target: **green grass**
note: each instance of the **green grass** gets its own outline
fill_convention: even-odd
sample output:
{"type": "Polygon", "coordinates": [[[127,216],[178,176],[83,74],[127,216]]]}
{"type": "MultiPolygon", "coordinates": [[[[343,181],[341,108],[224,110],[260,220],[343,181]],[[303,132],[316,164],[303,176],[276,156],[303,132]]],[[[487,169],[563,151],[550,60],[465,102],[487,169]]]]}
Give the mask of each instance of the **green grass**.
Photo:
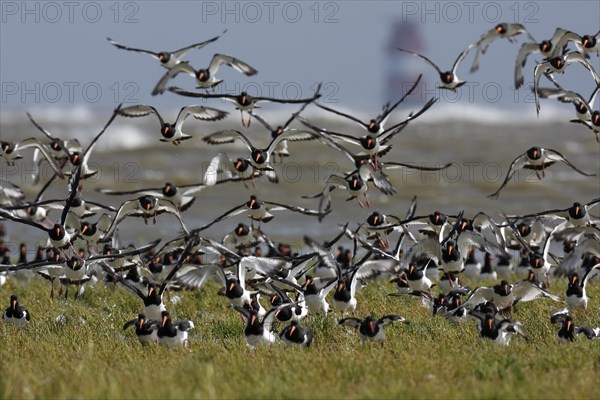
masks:
{"type": "MultiPolygon", "coordinates": [[[[474,323],[453,324],[441,318],[432,318],[417,299],[388,297],[384,295],[394,290],[391,284],[375,282],[358,294],[357,316],[399,314],[411,321],[410,325],[398,324],[386,327],[387,337],[385,344],[361,344],[357,334],[337,325],[333,317],[310,316],[303,322],[316,333],[312,348],[288,348],[282,344],[250,350],[245,346],[240,315],[228,307],[226,299],[215,294],[216,286],[211,284],[199,292],[184,292],[180,303],[167,307],[175,318],[191,318],[197,326],[190,336],[190,348],[171,349],[158,346],[141,347],[132,330],[125,332],[120,329],[124,322],[135,317],[140,309],[139,299],[122,289],[111,290],[99,285],[88,290],[82,300],[50,300],[48,283],[36,280],[24,287],[12,280],[0,289],[0,297],[6,304],[11,293],[16,293],[32,315],[32,322],[20,332],[4,323],[0,324],[0,398],[462,398],[600,398],[600,342],[578,337],[574,344],[560,345],[555,336],[556,327],[549,323],[549,314],[562,306],[547,300],[522,304],[515,309],[514,317],[524,323],[530,334],[529,342],[515,337],[508,348],[480,339],[474,323]],[[59,314],[67,317],[65,325],[54,321],[59,314]]],[[[600,326],[600,285],[589,288],[591,300],[587,311],[579,310],[573,315],[577,324],[600,326]]],[[[565,279],[556,281],[551,291],[564,297],[565,279]]]]}

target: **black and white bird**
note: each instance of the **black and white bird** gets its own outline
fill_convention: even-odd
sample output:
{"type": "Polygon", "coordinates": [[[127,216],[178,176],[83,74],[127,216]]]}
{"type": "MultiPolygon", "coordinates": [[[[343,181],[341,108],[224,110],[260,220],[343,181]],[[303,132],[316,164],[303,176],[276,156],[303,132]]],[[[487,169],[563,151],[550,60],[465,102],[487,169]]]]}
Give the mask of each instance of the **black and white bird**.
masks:
{"type": "Polygon", "coordinates": [[[574,103],[577,118],[571,119],[569,122],[581,124],[594,132],[596,139],[596,141],[600,143],[600,110],[593,110],[592,106],[599,91],[600,87],[598,85],[587,101],[578,93],[562,89],[556,82],[555,85],[558,88],[538,88],[537,91],[538,97],[542,98],[549,97],[554,97],[558,100],[564,103],[574,103]]]}
{"type": "Polygon", "coordinates": [[[559,85],[555,88],[537,87],[537,98],[554,98],[563,103],[570,103],[575,106],[576,118],[570,120],[570,122],[577,123],[588,123],[591,119],[592,111],[593,113],[592,107],[595,101],[596,96],[600,91],[600,86],[597,85],[587,101],[583,96],[576,92],[564,89],[559,85]]]}
{"type": "Polygon", "coordinates": [[[463,304],[464,307],[474,307],[479,304],[489,301],[493,302],[496,306],[502,310],[511,310],[514,305],[520,302],[527,302],[542,298],[547,298],[557,302],[561,302],[560,298],[534,284],[527,280],[521,281],[513,285],[503,279],[500,283],[492,287],[481,287],[477,288],[470,294],[468,298],[463,304]]]}
{"type": "Polygon", "coordinates": [[[276,333],[271,330],[271,326],[275,319],[275,315],[278,308],[271,308],[262,319],[258,315],[258,310],[249,310],[234,304],[230,306],[242,315],[245,326],[244,329],[244,336],[248,347],[253,348],[259,345],[269,345],[274,343],[277,337],[276,333]]]}
{"type": "Polygon", "coordinates": [[[135,329],[135,333],[138,339],[142,345],[146,345],[158,342],[158,337],[157,332],[159,328],[159,322],[155,320],[151,320],[146,317],[143,313],[139,313],[137,318],[129,321],[124,324],[123,330],[133,326],[135,329]]]}
{"type": "MultiPolygon", "coordinates": [[[[204,184],[207,186],[213,186],[218,183],[230,181],[242,181],[246,187],[246,181],[251,180],[254,184],[256,179],[262,175],[263,170],[257,170],[253,165],[250,159],[238,157],[235,161],[231,159],[224,153],[220,153],[212,158],[204,175],[204,184]]],[[[275,173],[272,169],[265,169],[270,175],[272,180],[277,177],[275,173]]]]}
{"type": "Polygon", "coordinates": [[[291,321],[290,325],[289,325],[282,330],[279,335],[281,341],[287,345],[294,346],[294,345],[299,346],[310,347],[314,339],[314,335],[312,331],[308,328],[300,325],[298,321],[291,321]]]}
{"type": "Polygon", "coordinates": [[[217,78],[216,75],[219,69],[222,65],[226,65],[247,76],[253,76],[257,74],[257,70],[245,62],[232,56],[224,54],[214,54],[208,68],[203,68],[196,70],[187,62],[181,62],[167,71],[161,78],[151,93],[153,96],[164,92],[169,81],[174,78],[180,73],[185,73],[195,78],[197,89],[210,89],[214,90],[223,80],[217,78]]]}
{"type": "MultiPolygon", "coordinates": [[[[263,117],[258,114],[254,114],[254,116],[269,132],[273,140],[287,131],[294,132],[295,141],[301,140],[302,134],[309,134],[306,138],[306,140],[312,140],[315,136],[307,132],[302,130],[290,128],[290,124],[296,119],[311,102],[308,102],[303,104],[299,110],[291,115],[283,124],[275,127],[267,122],[263,117]]],[[[273,151],[275,156],[278,156],[282,162],[284,157],[289,157],[290,155],[288,148],[288,140],[284,140],[279,142],[273,151]]]]}
{"type": "Polygon", "coordinates": [[[347,177],[345,177],[335,174],[331,174],[326,181],[323,190],[315,195],[301,196],[306,199],[315,198],[319,198],[319,204],[318,209],[321,214],[319,217],[319,222],[321,222],[327,211],[331,211],[331,192],[336,189],[348,190],[350,196],[345,201],[350,201],[355,199],[362,209],[365,205],[369,208],[371,204],[367,196],[368,185],[357,173],[347,177]],[[364,197],[365,204],[361,201],[361,197],[364,197]]]}
{"type": "Polygon", "coordinates": [[[170,142],[176,145],[180,144],[184,140],[192,138],[193,136],[183,133],[182,128],[183,124],[187,117],[191,115],[196,119],[206,121],[216,121],[224,119],[229,113],[215,108],[194,105],[186,106],[181,108],[174,123],[166,123],[158,111],[153,106],[143,105],[134,105],[129,107],[121,108],[118,112],[119,115],[127,117],[143,117],[152,114],[156,115],[160,124],[160,132],[162,137],[159,140],[163,142],[170,142]]]}
{"type": "Polygon", "coordinates": [[[17,296],[13,294],[10,297],[10,306],[4,311],[3,316],[3,320],[8,323],[13,325],[20,329],[29,323],[31,319],[31,317],[28,311],[25,307],[19,305],[17,296]]]}
{"type": "Polygon", "coordinates": [[[495,315],[487,313],[485,314],[479,311],[472,310],[468,314],[477,320],[481,337],[494,342],[500,345],[508,346],[513,335],[519,335],[528,340],[528,335],[522,323],[509,319],[499,319],[498,321],[495,315]]]}
{"type": "Polygon", "coordinates": [[[167,347],[188,346],[188,331],[195,328],[194,323],[190,320],[182,320],[172,321],[168,311],[162,311],[160,321],[160,325],[157,331],[158,343],[167,347]]]}
{"type": "Polygon", "coordinates": [[[558,339],[562,343],[566,343],[573,342],[575,338],[575,335],[583,335],[587,337],[587,339],[600,339],[600,327],[596,328],[591,328],[584,326],[576,326],[572,317],[569,313],[569,309],[562,309],[552,314],[550,320],[552,324],[562,324],[556,334],[558,339]]]}
{"type": "MultiPolygon", "coordinates": [[[[46,144],[48,151],[56,161],[61,168],[69,159],[69,154],[76,152],[82,153],[82,148],[80,142],[76,138],[64,140],[55,136],[37,122],[30,113],[26,113],[26,114],[33,125],[49,139],[51,142],[46,144]]],[[[41,162],[46,159],[46,155],[39,149],[35,149],[33,155],[33,161],[34,165],[32,177],[33,177],[33,183],[38,184],[41,177],[41,162]]]]}
{"type": "Polygon", "coordinates": [[[260,148],[255,146],[246,135],[239,131],[235,130],[226,130],[211,134],[203,138],[206,143],[214,145],[228,143],[232,143],[236,140],[240,140],[248,149],[250,152],[249,160],[254,168],[254,169],[264,171],[271,182],[277,183],[279,180],[271,164],[273,154],[282,141],[303,141],[316,139],[317,135],[311,132],[301,131],[293,131],[289,130],[280,134],[273,138],[266,148],[260,148]]]}
{"type": "Polygon", "coordinates": [[[89,163],[91,155],[98,141],[104,134],[115,119],[119,112],[122,106],[121,102],[115,109],[107,122],[102,129],[93,139],[85,150],[85,151],[78,149],[74,151],[69,151],[69,160],[74,169],[74,171],[70,173],[65,173],[65,175],[72,176],[77,172],[79,172],[81,176],[81,181],[97,175],[98,171],[93,169],[89,163]]]}
{"type": "MultiPolygon", "coordinates": [[[[196,238],[192,237],[187,240],[183,250],[177,262],[158,289],[154,282],[149,283],[146,293],[130,281],[118,274],[115,274],[113,270],[107,265],[102,265],[103,269],[111,278],[115,282],[121,283],[128,289],[135,294],[142,300],[144,307],[143,313],[150,319],[164,322],[162,312],[166,310],[163,300],[163,294],[174,277],[181,268],[187,257],[196,243],[196,238]]],[[[155,242],[152,247],[156,244],[155,242]]]]}
{"type": "Polygon", "coordinates": [[[318,284],[319,278],[314,278],[310,275],[307,274],[305,278],[304,291],[304,297],[308,309],[310,313],[322,313],[326,315],[328,314],[330,307],[326,299],[331,290],[336,288],[337,279],[335,278],[329,280],[318,284]]]}
{"type": "Polygon", "coordinates": [[[361,342],[383,342],[385,339],[385,332],[383,327],[389,324],[397,322],[408,324],[410,323],[403,317],[396,315],[388,315],[376,320],[370,315],[363,320],[351,317],[342,319],[338,321],[338,325],[343,325],[358,329],[361,342]]]}
{"type": "Polygon", "coordinates": [[[118,43],[111,38],[107,38],[108,41],[116,47],[124,50],[148,54],[159,61],[164,68],[170,69],[182,62],[181,58],[190,50],[195,49],[200,49],[204,47],[208,44],[216,41],[219,37],[227,32],[227,29],[220,35],[212,38],[205,41],[193,44],[174,51],[162,51],[158,52],[136,48],[128,47],[118,43]]]}
{"type": "Polygon", "coordinates": [[[386,151],[390,147],[389,143],[391,139],[413,120],[417,118],[428,110],[438,99],[432,98],[415,114],[411,114],[404,120],[380,132],[372,133],[367,129],[367,135],[361,137],[357,137],[350,135],[329,130],[317,127],[309,121],[303,118],[298,118],[303,124],[321,134],[339,140],[361,147],[364,154],[377,162],[378,154],[386,151]]]}
{"type": "Polygon", "coordinates": [[[124,202],[119,208],[115,217],[110,227],[104,236],[104,239],[110,238],[117,226],[124,218],[128,216],[143,217],[145,224],[151,216],[155,225],[158,215],[165,212],[174,215],[180,223],[182,228],[186,234],[190,234],[182,218],[178,209],[171,201],[150,195],[145,195],[135,199],[124,202]]]}
{"type": "Polygon", "coordinates": [[[514,79],[515,83],[515,89],[519,89],[524,83],[523,69],[526,63],[528,56],[532,54],[540,53],[544,59],[549,59],[558,55],[562,52],[562,49],[558,48],[558,42],[567,31],[561,28],[557,28],[551,38],[538,43],[534,41],[525,43],[520,48],[516,58],[515,65],[514,79]]]}
{"type": "Polygon", "coordinates": [[[517,23],[500,23],[482,35],[480,39],[474,44],[477,48],[470,71],[472,73],[477,71],[479,67],[479,57],[486,53],[487,49],[492,42],[499,38],[506,38],[509,42],[513,43],[517,40],[513,38],[525,32],[531,41],[536,41],[527,30],[524,25],[517,23]]]}
{"type": "Polygon", "coordinates": [[[583,172],[568,160],[560,153],[554,149],[538,147],[537,146],[529,149],[524,153],[517,156],[509,166],[509,170],[503,182],[497,191],[487,196],[496,199],[499,197],[500,192],[508,183],[516,173],[522,169],[532,170],[536,171],[536,174],[540,180],[545,176],[545,169],[558,162],[562,162],[576,172],[584,176],[596,176],[596,174],[583,172]]]}
{"type": "MultiPolygon", "coordinates": [[[[310,216],[319,216],[323,214],[316,210],[312,210],[297,206],[293,206],[275,202],[265,201],[259,200],[257,196],[251,194],[249,201],[243,203],[227,211],[209,223],[199,228],[192,230],[192,232],[200,232],[221,221],[232,216],[239,215],[246,212],[249,218],[253,221],[255,221],[267,223],[275,217],[270,213],[273,211],[282,211],[286,210],[310,216]]],[[[326,212],[326,214],[332,211],[330,210],[326,212]]]]}
{"type": "Polygon", "coordinates": [[[535,213],[522,215],[523,216],[514,216],[510,218],[523,219],[541,217],[541,219],[557,220],[561,221],[565,226],[565,228],[570,226],[579,227],[588,226],[592,224],[592,220],[590,217],[590,212],[592,208],[600,204],[600,197],[583,204],[579,202],[574,202],[572,206],[564,209],[554,209],[546,210],[535,213]]]}
{"type": "Polygon", "coordinates": [[[599,54],[600,50],[600,30],[594,35],[585,35],[581,36],[576,33],[570,31],[566,31],[559,41],[557,45],[558,48],[563,48],[569,44],[567,43],[574,43],[576,47],[579,52],[588,56],[593,53],[599,54]]]}
{"type": "Polygon", "coordinates": [[[595,266],[588,270],[582,278],[575,272],[569,276],[569,281],[566,293],[566,301],[569,309],[578,308],[586,309],[587,307],[589,298],[586,292],[586,287],[590,279],[600,276],[600,264],[596,264],[595,266]]]}
{"type": "Polygon", "coordinates": [[[272,102],[286,104],[294,104],[309,103],[317,99],[322,95],[319,92],[321,85],[318,85],[317,89],[313,97],[301,99],[282,99],[260,96],[252,96],[243,90],[239,95],[219,94],[207,94],[187,91],[178,87],[170,87],[168,90],[181,96],[201,98],[212,98],[223,99],[231,102],[235,104],[237,109],[241,111],[241,122],[244,127],[250,127],[253,110],[260,107],[256,105],[261,102],[272,102]],[[244,120],[243,112],[248,111],[249,117],[247,124],[244,120]]]}
{"type": "Polygon", "coordinates": [[[6,159],[9,165],[13,165],[16,160],[23,159],[22,151],[26,149],[33,149],[43,156],[47,161],[53,170],[59,177],[64,178],[64,174],[61,168],[50,152],[49,147],[35,138],[29,138],[18,142],[0,141],[0,157],[6,159]]]}
{"type": "Polygon", "coordinates": [[[381,113],[374,118],[370,119],[368,124],[354,116],[326,106],[319,103],[314,103],[320,108],[332,113],[343,117],[357,124],[368,132],[369,135],[379,135],[386,131],[385,126],[392,112],[416,89],[422,77],[422,73],[410,88],[397,102],[390,106],[389,102],[384,105],[381,113]]]}
{"type": "Polygon", "coordinates": [[[556,73],[564,74],[564,73],[569,65],[576,63],[580,64],[588,70],[594,80],[596,87],[600,86],[600,76],[588,60],[580,52],[572,52],[562,56],[557,56],[550,59],[537,65],[534,70],[534,83],[533,90],[535,99],[536,109],[539,116],[540,105],[537,93],[540,77],[544,75],[553,82],[556,83],[551,74],[556,73]]]}
{"type": "Polygon", "coordinates": [[[459,65],[473,48],[475,47],[475,44],[471,44],[460,53],[449,71],[443,71],[434,63],[428,58],[416,52],[415,52],[400,48],[397,49],[401,52],[407,53],[420,58],[435,69],[438,72],[441,82],[440,88],[456,91],[456,89],[464,85],[466,82],[459,79],[457,75],[457,70],[459,65]]]}
{"type": "Polygon", "coordinates": [[[68,247],[72,247],[72,243],[79,233],[74,230],[67,228],[67,218],[74,199],[76,195],[81,175],[81,168],[77,168],[75,174],[70,181],[70,193],[62,210],[60,221],[54,224],[52,227],[48,228],[46,226],[34,221],[17,217],[12,214],[12,213],[0,208],[0,217],[4,218],[35,227],[46,232],[48,236],[48,245],[45,247],[53,247],[59,249],[63,249],[68,247]]]}
{"type": "Polygon", "coordinates": [[[166,182],[164,186],[153,188],[144,188],[135,190],[123,191],[118,191],[110,189],[103,189],[97,188],[96,191],[106,195],[126,195],[139,194],[153,196],[160,199],[168,200],[175,205],[180,212],[186,211],[195,201],[196,197],[192,195],[202,191],[206,186],[205,184],[201,183],[182,185],[176,185],[170,182],[166,182]]]}

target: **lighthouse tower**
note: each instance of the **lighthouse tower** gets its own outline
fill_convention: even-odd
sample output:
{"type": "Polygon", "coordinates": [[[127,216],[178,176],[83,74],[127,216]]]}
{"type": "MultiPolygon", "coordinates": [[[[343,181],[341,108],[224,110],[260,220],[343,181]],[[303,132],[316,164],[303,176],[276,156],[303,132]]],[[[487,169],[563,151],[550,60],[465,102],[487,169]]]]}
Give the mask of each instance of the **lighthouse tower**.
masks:
{"type": "MultiPolygon", "coordinates": [[[[397,20],[391,24],[391,33],[385,48],[384,79],[384,83],[383,93],[384,101],[397,101],[402,95],[406,93],[418,77],[420,71],[417,58],[412,57],[407,57],[399,52],[396,48],[404,48],[413,51],[422,52],[424,48],[423,39],[419,29],[419,24],[414,22],[397,20]]],[[[415,90],[411,96],[406,99],[404,104],[420,103],[422,98],[421,93],[426,86],[424,77],[420,84],[415,90]]]]}

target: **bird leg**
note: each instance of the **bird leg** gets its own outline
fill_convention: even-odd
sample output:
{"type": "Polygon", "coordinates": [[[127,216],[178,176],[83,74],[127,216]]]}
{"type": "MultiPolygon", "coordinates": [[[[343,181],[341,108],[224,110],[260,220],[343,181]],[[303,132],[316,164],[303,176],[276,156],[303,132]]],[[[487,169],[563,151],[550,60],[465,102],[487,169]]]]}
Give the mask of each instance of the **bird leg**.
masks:
{"type": "Polygon", "coordinates": [[[367,207],[371,207],[371,204],[367,196],[367,194],[365,191],[364,195],[367,207]]]}
{"type": "Polygon", "coordinates": [[[144,222],[146,226],[148,223],[148,217],[146,213],[144,213],[144,222]]]}
{"type": "Polygon", "coordinates": [[[157,210],[155,210],[153,217],[153,224],[156,224],[157,218],[157,210]]]}
{"type": "Polygon", "coordinates": [[[357,196],[356,199],[358,203],[361,208],[364,208],[364,205],[363,204],[357,196]]]}
{"type": "Polygon", "coordinates": [[[243,116],[243,110],[240,109],[241,116],[241,120],[242,126],[246,127],[243,116]]]}

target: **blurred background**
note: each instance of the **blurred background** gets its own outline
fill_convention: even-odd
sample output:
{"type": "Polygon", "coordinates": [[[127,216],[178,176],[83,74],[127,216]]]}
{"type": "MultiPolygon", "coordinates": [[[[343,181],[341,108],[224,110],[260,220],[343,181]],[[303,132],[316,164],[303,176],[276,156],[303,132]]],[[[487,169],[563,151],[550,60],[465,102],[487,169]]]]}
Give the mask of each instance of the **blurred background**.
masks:
{"type": "MultiPolygon", "coordinates": [[[[102,173],[83,188],[87,197],[117,206],[128,198],[107,197],[94,192],[94,187],[135,188],[162,186],[167,180],[179,185],[201,182],[203,167],[220,151],[234,158],[248,155],[240,145],[213,147],[200,141],[204,135],[226,127],[246,131],[239,122],[239,114],[229,102],[183,98],[168,92],[155,98],[149,94],[165,70],[148,55],[120,50],[108,43],[107,36],[125,45],[156,51],[172,50],[228,32],[201,50],[191,50],[184,58],[197,68],[208,65],[214,53],[231,54],[259,70],[255,77],[246,77],[227,67],[218,72],[225,81],[216,93],[237,93],[243,89],[254,95],[294,99],[312,95],[318,81],[323,83],[321,103],[367,120],[379,113],[384,102],[401,97],[420,72],[424,75],[419,89],[390,118],[399,122],[433,96],[440,100],[393,141],[393,149],[386,160],[432,165],[453,161],[456,166],[444,173],[389,172],[399,192],[390,198],[370,189],[372,208],[361,210],[355,202],[345,202],[346,193],[333,193],[334,212],[321,224],[308,217],[283,212],[266,229],[292,239],[305,232],[326,237],[335,233],[338,223],[363,221],[374,210],[403,215],[413,195],[418,195],[418,215],[438,209],[452,214],[466,208],[468,217],[480,210],[495,214],[501,210],[517,213],[569,207],[575,200],[586,202],[600,195],[599,180],[576,175],[564,165],[553,166],[541,183],[534,176],[522,175],[505,189],[498,201],[486,198],[500,185],[513,159],[533,145],[556,148],[583,170],[600,173],[599,146],[590,130],[567,122],[574,115],[572,106],[545,100],[537,118],[531,88],[537,55],[530,57],[524,70],[525,86],[515,91],[513,79],[516,54],[527,36],[520,34],[512,44],[503,39],[492,43],[474,75],[468,71],[474,55],[470,53],[457,72],[468,83],[455,93],[438,89],[438,75],[435,70],[417,58],[396,51],[397,46],[421,52],[446,71],[460,52],[500,22],[520,22],[539,41],[550,38],[557,26],[582,34],[594,34],[599,30],[600,3],[596,1],[426,2],[355,1],[349,2],[228,2],[214,1],[33,2],[2,1],[1,8],[0,43],[0,75],[1,89],[0,134],[3,140],[18,140],[39,135],[24,115],[30,111],[42,125],[61,138],[77,137],[85,146],[98,131],[118,103],[154,105],[169,119],[174,119],[180,107],[194,103],[221,108],[232,113],[222,124],[189,120],[183,130],[195,137],[179,146],[160,143],[156,118],[128,119],[118,118],[97,146],[94,159],[102,173]]],[[[277,186],[261,180],[256,189],[236,185],[205,189],[185,216],[191,228],[204,223],[258,192],[262,198],[315,208],[318,201],[300,199],[301,195],[319,193],[328,174],[352,170],[347,160],[316,142],[290,145],[292,156],[276,168],[283,181],[277,186]]],[[[34,197],[41,185],[30,184],[31,161],[27,159],[11,167],[0,159],[1,176],[34,197]]],[[[326,128],[362,136],[363,130],[311,105],[304,115],[326,128]]],[[[578,64],[557,78],[563,87],[589,95],[594,87],[589,73],[578,64]]],[[[176,220],[166,215],[163,223],[150,230],[140,220],[123,226],[123,232],[150,237],[174,234],[178,229],[176,220]]],[[[267,104],[258,112],[274,125],[286,120],[298,107],[267,104]]],[[[255,121],[246,132],[266,147],[270,137],[255,121]]],[[[170,84],[194,90],[193,78],[180,75],[170,84]]],[[[241,217],[214,227],[215,236],[231,231],[241,217]]],[[[54,184],[46,198],[65,197],[64,183],[54,184]]],[[[29,228],[13,227],[12,232],[29,232],[29,228]]],[[[600,71],[598,56],[589,60],[600,71]]]]}

